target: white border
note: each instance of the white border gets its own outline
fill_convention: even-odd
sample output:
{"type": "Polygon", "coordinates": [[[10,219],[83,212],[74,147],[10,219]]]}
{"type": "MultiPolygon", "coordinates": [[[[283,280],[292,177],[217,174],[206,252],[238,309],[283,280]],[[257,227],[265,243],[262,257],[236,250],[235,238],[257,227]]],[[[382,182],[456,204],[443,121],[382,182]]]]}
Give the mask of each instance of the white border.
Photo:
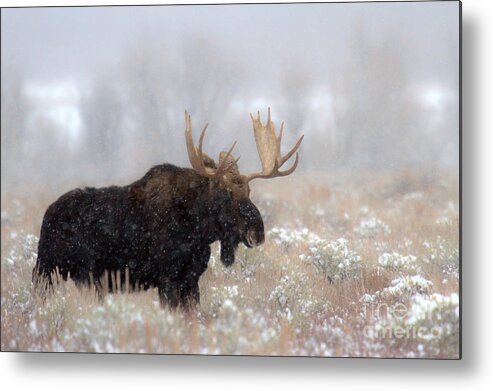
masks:
{"type": "MultiPolygon", "coordinates": [[[[493,326],[493,282],[492,226],[493,216],[492,108],[493,28],[491,1],[463,0],[463,65],[463,250],[463,361],[364,360],[358,359],[311,359],[227,357],[191,357],[112,355],[22,354],[0,353],[0,380],[2,389],[55,389],[64,388],[78,390],[106,389],[163,390],[205,389],[254,390],[269,389],[280,390],[413,390],[430,389],[441,390],[490,389],[493,375],[493,348],[492,344],[493,326]]],[[[170,1],[65,1],[43,1],[42,5],[147,4],[174,3],[170,1]]],[[[0,6],[41,5],[39,2],[23,0],[12,1],[0,0],[0,6]]],[[[182,4],[208,3],[198,0],[181,2],[182,4]]],[[[232,2],[216,0],[215,3],[232,2]]]]}

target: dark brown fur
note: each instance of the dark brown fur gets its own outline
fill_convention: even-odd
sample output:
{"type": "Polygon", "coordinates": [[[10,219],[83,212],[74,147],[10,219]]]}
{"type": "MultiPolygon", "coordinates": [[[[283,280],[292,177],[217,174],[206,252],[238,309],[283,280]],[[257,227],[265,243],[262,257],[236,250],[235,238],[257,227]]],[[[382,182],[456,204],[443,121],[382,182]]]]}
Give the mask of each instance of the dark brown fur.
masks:
{"type": "Polygon", "coordinates": [[[210,244],[217,240],[221,241],[221,260],[227,267],[233,263],[235,251],[240,241],[248,245],[263,243],[264,237],[263,221],[257,209],[248,197],[249,189],[238,191],[232,183],[237,173],[232,172],[220,181],[202,176],[192,169],[180,168],[167,163],[153,168],[142,178],[127,186],[117,187],[75,189],[63,195],[48,208],[42,223],[37,263],[33,271],[33,282],[45,280],[51,285],[51,276],[56,268],[65,280],[69,276],[78,283],[88,284],[93,280],[99,290],[105,274],[119,271],[124,285],[124,275],[127,270],[130,286],[144,288],[157,287],[161,302],[172,307],[199,302],[198,280],[206,269],[210,254],[210,244]]]}

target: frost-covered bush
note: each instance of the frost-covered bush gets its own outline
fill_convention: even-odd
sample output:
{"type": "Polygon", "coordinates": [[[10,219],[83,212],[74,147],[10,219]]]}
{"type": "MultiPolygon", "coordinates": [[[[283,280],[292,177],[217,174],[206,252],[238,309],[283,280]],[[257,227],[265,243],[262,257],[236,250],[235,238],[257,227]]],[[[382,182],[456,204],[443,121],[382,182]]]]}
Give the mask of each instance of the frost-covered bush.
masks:
{"type": "Polygon", "coordinates": [[[435,222],[438,225],[446,226],[449,225],[449,226],[454,224],[454,222],[458,222],[458,215],[459,211],[458,206],[454,203],[455,202],[449,201],[446,206],[442,209],[441,214],[441,216],[436,219],[435,222]]]}
{"type": "Polygon", "coordinates": [[[417,263],[417,259],[414,255],[409,255],[405,256],[395,252],[391,253],[385,253],[380,256],[378,260],[378,264],[383,268],[387,270],[397,271],[401,272],[410,273],[420,273],[421,269],[417,263]]]}
{"type": "Polygon", "coordinates": [[[213,354],[240,354],[251,349],[260,349],[265,348],[270,345],[269,349],[272,350],[279,345],[279,332],[275,326],[265,314],[254,310],[251,308],[238,308],[232,301],[228,300],[220,307],[218,318],[209,325],[202,328],[205,333],[215,335],[213,343],[220,348],[213,354]],[[245,326],[248,325],[248,335],[245,335],[245,326]]]}
{"type": "Polygon", "coordinates": [[[439,269],[445,278],[445,283],[450,278],[459,279],[459,256],[460,258],[458,243],[450,243],[440,236],[439,236],[434,239],[424,241],[423,244],[425,251],[423,258],[423,262],[430,264],[439,269]]]}
{"type": "Polygon", "coordinates": [[[293,312],[299,312],[302,308],[302,312],[306,312],[306,306],[304,300],[307,292],[306,291],[307,276],[302,273],[293,271],[287,275],[284,275],[272,291],[269,298],[269,301],[274,303],[277,310],[278,317],[281,317],[288,321],[293,320],[293,312]]]}
{"type": "Polygon", "coordinates": [[[318,270],[332,282],[354,277],[359,273],[361,257],[349,250],[348,241],[343,238],[330,242],[317,238],[319,239],[309,242],[308,253],[300,255],[300,259],[314,265],[318,270]]]}
{"type": "Polygon", "coordinates": [[[350,216],[347,212],[341,213],[343,214],[332,213],[329,215],[327,220],[332,230],[339,232],[347,232],[349,229],[350,220],[350,216]]]}
{"type": "Polygon", "coordinates": [[[459,349],[459,296],[455,292],[448,296],[437,293],[429,295],[423,295],[417,294],[411,297],[407,307],[396,316],[389,316],[377,323],[375,330],[378,337],[391,336],[395,342],[405,339],[407,343],[416,343],[419,355],[423,357],[458,357],[459,349]]]}
{"type": "Polygon", "coordinates": [[[433,286],[433,283],[420,275],[416,275],[412,276],[401,276],[393,280],[392,281],[390,286],[386,287],[381,290],[377,291],[373,294],[366,293],[360,298],[360,302],[365,303],[374,303],[382,299],[393,301],[405,300],[406,298],[416,294],[426,294],[430,293],[433,286]]]}
{"type": "Polygon", "coordinates": [[[37,247],[38,239],[36,235],[20,233],[15,235],[13,239],[14,243],[5,257],[2,257],[1,268],[2,266],[2,273],[8,273],[10,277],[15,283],[12,290],[8,291],[9,297],[9,301],[2,295],[2,310],[7,314],[11,311],[26,311],[34,305],[31,289],[31,272],[37,257],[37,247]]]}
{"type": "Polygon", "coordinates": [[[163,339],[174,335],[179,336],[180,330],[185,326],[186,322],[183,312],[170,312],[161,308],[158,300],[148,303],[144,307],[127,299],[124,295],[109,295],[102,304],[78,309],[77,316],[70,320],[70,326],[65,328],[63,333],[58,336],[68,351],[119,352],[134,352],[138,353],[149,352],[166,352],[163,339]],[[126,346],[122,349],[122,339],[126,346]],[[72,341],[77,344],[72,346],[72,341]]]}
{"type": "Polygon", "coordinates": [[[415,201],[417,200],[419,201],[423,199],[424,197],[424,196],[423,192],[419,192],[421,191],[417,192],[414,192],[408,193],[404,195],[403,199],[408,201],[409,200],[415,201]]]}
{"type": "Polygon", "coordinates": [[[373,238],[380,234],[387,235],[391,233],[390,227],[381,220],[377,218],[372,216],[372,217],[362,220],[359,225],[353,230],[357,233],[367,238],[373,238]]]}
{"type": "Polygon", "coordinates": [[[12,246],[12,250],[8,254],[2,261],[6,267],[13,266],[19,267],[20,266],[24,266],[33,267],[36,261],[37,255],[37,251],[38,237],[32,234],[26,234],[22,233],[18,234],[12,231],[10,236],[16,243],[12,246]]]}
{"type": "Polygon", "coordinates": [[[425,249],[424,261],[430,263],[441,266],[442,265],[444,266],[449,265],[458,268],[459,264],[459,252],[458,243],[449,244],[445,239],[439,236],[435,239],[423,241],[423,245],[425,249]]]}
{"type": "Polygon", "coordinates": [[[229,303],[233,304],[235,300],[242,297],[239,295],[238,286],[234,285],[230,286],[227,285],[219,287],[211,287],[210,296],[210,310],[213,316],[217,316],[218,312],[225,303],[229,303]]]}
{"type": "Polygon", "coordinates": [[[156,290],[108,295],[101,301],[96,299],[94,288],[77,288],[72,281],[61,282],[45,302],[33,294],[31,275],[36,258],[37,237],[25,234],[37,226],[46,207],[42,201],[36,205],[32,196],[27,209],[9,199],[1,213],[2,235],[2,295],[1,302],[2,350],[19,350],[231,354],[410,357],[456,357],[458,348],[458,297],[450,294],[458,289],[458,227],[456,182],[443,186],[437,182],[425,187],[415,186],[405,191],[394,191],[389,198],[379,197],[378,191],[401,176],[385,176],[371,184],[363,174],[358,180],[351,172],[347,179],[335,180],[330,175],[331,199],[321,191],[312,192],[310,185],[326,177],[307,178],[300,191],[266,184],[256,203],[267,226],[265,245],[249,249],[239,245],[235,265],[226,269],[220,260],[220,244],[214,244],[206,273],[200,278],[201,304],[187,312],[160,307],[156,290]],[[364,332],[366,327],[383,332],[387,326],[392,331],[392,338],[373,338],[364,332]],[[346,283],[328,284],[327,278],[341,279],[355,276],[346,283]],[[420,213],[419,220],[412,215],[417,209],[420,213]],[[420,331],[416,338],[412,333],[413,329],[420,331]],[[401,332],[411,328],[407,336],[401,332]]]}
{"type": "Polygon", "coordinates": [[[7,210],[2,210],[1,213],[1,217],[0,221],[2,226],[6,225],[11,224],[12,220],[10,216],[10,215],[7,210]]]}
{"type": "Polygon", "coordinates": [[[311,210],[314,215],[318,217],[322,217],[326,215],[326,210],[322,205],[318,204],[311,206],[311,210]]]}
{"type": "Polygon", "coordinates": [[[263,267],[264,261],[269,259],[261,246],[253,248],[248,248],[242,244],[238,250],[236,254],[236,260],[240,267],[240,273],[242,278],[247,278],[254,277],[259,266],[263,267]]]}
{"type": "MultiPolygon", "coordinates": [[[[428,296],[420,295],[414,295],[412,299],[412,308],[406,321],[408,325],[421,325],[429,328],[440,327],[445,334],[451,334],[458,333],[458,325],[460,309],[459,306],[459,296],[456,292],[448,296],[437,293],[434,293],[428,296]]],[[[434,336],[427,335],[423,338],[429,339],[434,336]]]]}
{"type": "Polygon", "coordinates": [[[308,275],[301,271],[290,270],[283,268],[285,274],[271,292],[268,301],[274,305],[278,319],[294,324],[302,329],[310,326],[313,320],[313,316],[318,316],[326,311],[331,304],[325,301],[320,301],[315,298],[310,288],[310,283],[308,275]]]}
{"type": "Polygon", "coordinates": [[[457,266],[453,265],[443,265],[441,269],[442,273],[446,276],[445,277],[442,281],[447,282],[449,278],[452,278],[458,280],[460,276],[459,275],[459,270],[457,266]]]}
{"type": "MultiPolygon", "coordinates": [[[[76,313],[68,303],[73,302],[74,298],[69,296],[63,286],[58,286],[56,291],[47,298],[41,306],[39,302],[32,308],[29,325],[29,332],[31,343],[28,350],[37,351],[43,351],[43,346],[38,342],[50,338],[57,339],[62,342],[68,329],[74,325],[76,320],[84,314],[81,308],[76,313]]],[[[52,349],[56,351],[66,351],[60,344],[52,342],[52,349]]]]}
{"type": "Polygon", "coordinates": [[[25,207],[19,200],[15,199],[12,202],[12,207],[8,210],[2,208],[1,215],[1,225],[4,226],[10,225],[20,220],[25,213],[25,207]]]}
{"type": "Polygon", "coordinates": [[[277,244],[282,246],[288,248],[293,245],[297,245],[301,243],[314,243],[322,240],[319,236],[305,228],[300,230],[294,230],[283,228],[278,228],[276,227],[271,229],[268,233],[269,238],[277,244]]]}
{"type": "Polygon", "coordinates": [[[336,356],[340,357],[353,355],[353,353],[355,346],[355,341],[352,335],[345,330],[344,330],[346,321],[342,318],[337,315],[326,317],[318,323],[311,326],[311,332],[314,337],[307,340],[301,345],[297,347],[297,355],[336,356]],[[338,346],[338,350],[336,353],[334,348],[338,346]]]}
{"type": "Polygon", "coordinates": [[[287,247],[302,244],[308,247],[307,253],[300,255],[300,259],[314,266],[327,278],[332,282],[356,276],[360,269],[360,257],[349,249],[347,240],[342,238],[330,242],[320,237],[307,229],[297,230],[292,230],[281,228],[273,228],[269,233],[272,240],[279,245],[287,247]]]}
{"type": "Polygon", "coordinates": [[[281,308],[285,308],[288,304],[288,294],[285,286],[286,284],[286,277],[282,277],[280,284],[276,285],[272,292],[271,293],[269,299],[271,301],[275,301],[277,305],[281,308]]]}
{"type": "Polygon", "coordinates": [[[435,221],[436,224],[442,226],[452,225],[453,221],[452,220],[449,216],[442,216],[438,218],[435,221]]]}
{"type": "Polygon", "coordinates": [[[398,278],[393,280],[390,287],[387,287],[380,291],[380,296],[384,298],[398,298],[407,295],[412,295],[417,293],[422,294],[429,293],[433,285],[432,282],[419,275],[414,276],[402,276],[398,278]]]}

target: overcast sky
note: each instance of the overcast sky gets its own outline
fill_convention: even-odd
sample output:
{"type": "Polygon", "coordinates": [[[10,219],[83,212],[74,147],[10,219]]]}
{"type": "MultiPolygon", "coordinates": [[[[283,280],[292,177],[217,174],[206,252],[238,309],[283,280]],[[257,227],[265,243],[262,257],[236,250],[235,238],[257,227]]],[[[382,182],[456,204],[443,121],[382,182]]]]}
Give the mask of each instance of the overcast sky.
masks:
{"type": "MultiPolygon", "coordinates": [[[[199,124],[209,120],[216,130],[208,138],[208,147],[216,152],[235,139],[239,139],[238,154],[254,154],[254,143],[250,131],[237,133],[237,129],[251,129],[247,112],[272,107],[275,121],[284,120],[289,128],[284,140],[288,143],[301,132],[305,133],[304,157],[299,169],[327,169],[330,159],[353,155],[369,161],[401,161],[400,156],[409,156],[412,161],[458,161],[459,25],[459,2],[442,2],[283,4],[245,5],[129,6],[2,9],[2,96],[10,96],[9,112],[2,107],[2,131],[8,123],[12,144],[8,149],[2,142],[3,161],[19,162],[16,151],[32,151],[18,172],[38,166],[32,177],[50,177],[64,159],[63,150],[46,157],[44,151],[54,145],[64,145],[81,159],[80,166],[90,167],[91,161],[83,159],[99,149],[108,134],[113,143],[110,150],[124,151],[123,145],[140,156],[119,169],[124,173],[140,172],[163,159],[186,165],[186,155],[182,141],[182,110],[189,110],[199,124]],[[23,146],[17,134],[24,124],[31,134],[23,146]],[[23,108],[16,87],[29,97],[23,108]],[[393,150],[408,151],[388,157],[382,153],[393,150]],[[167,147],[153,148],[164,139],[167,147]],[[352,147],[362,145],[360,153],[352,147]]],[[[109,157],[105,161],[108,179],[115,177],[109,157]]],[[[15,180],[20,174],[12,172],[15,180]]],[[[87,177],[93,178],[89,168],[87,177]]]]}
{"type": "MultiPolygon", "coordinates": [[[[352,32],[358,24],[369,38],[380,40],[398,34],[405,48],[416,52],[414,68],[417,77],[425,80],[430,78],[439,79],[458,73],[458,2],[422,2],[418,3],[319,4],[261,5],[169,6],[2,9],[2,65],[13,65],[31,79],[44,80],[84,76],[114,68],[129,45],[138,40],[165,42],[169,45],[180,45],[184,37],[198,33],[217,47],[220,54],[249,64],[249,70],[267,75],[275,74],[277,67],[289,64],[300,65],[321,76],[335,70],[334,64],[347,51],[352,32]]],[[[450,83],[450,79],[442,82],[450,83]]]]}

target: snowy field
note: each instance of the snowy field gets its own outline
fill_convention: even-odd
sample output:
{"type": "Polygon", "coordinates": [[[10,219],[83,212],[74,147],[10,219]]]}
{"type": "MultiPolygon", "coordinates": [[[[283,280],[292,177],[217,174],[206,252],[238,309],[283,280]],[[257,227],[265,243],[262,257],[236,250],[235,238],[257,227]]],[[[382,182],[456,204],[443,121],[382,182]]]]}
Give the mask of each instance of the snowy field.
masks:
{"type": "Polygon", "coordinates": [[[234,266],[226,269],[218,259],[218,247],[214,245],[209,267],[200,280],[201,304],[195,311],[187,313],[160,308],[156,291],[113,294],[100,303],[90,288],[77,289],[72,282],[60,284],[56,293],[43,304],[32,295],[31,272],[35,262],[40,225],[45,208],[60,194],[2,194],[1,229],[1,305],[1,350],[217,354],[457,358],[459,353],[459,193],[457,173],[426,173],[414,171],[400,171],[391,173],[359,172],[304,176],[254,183],[251,198],[260,209],[266,226],[266,243],[257,249],[239,248],[234,266]]]}

